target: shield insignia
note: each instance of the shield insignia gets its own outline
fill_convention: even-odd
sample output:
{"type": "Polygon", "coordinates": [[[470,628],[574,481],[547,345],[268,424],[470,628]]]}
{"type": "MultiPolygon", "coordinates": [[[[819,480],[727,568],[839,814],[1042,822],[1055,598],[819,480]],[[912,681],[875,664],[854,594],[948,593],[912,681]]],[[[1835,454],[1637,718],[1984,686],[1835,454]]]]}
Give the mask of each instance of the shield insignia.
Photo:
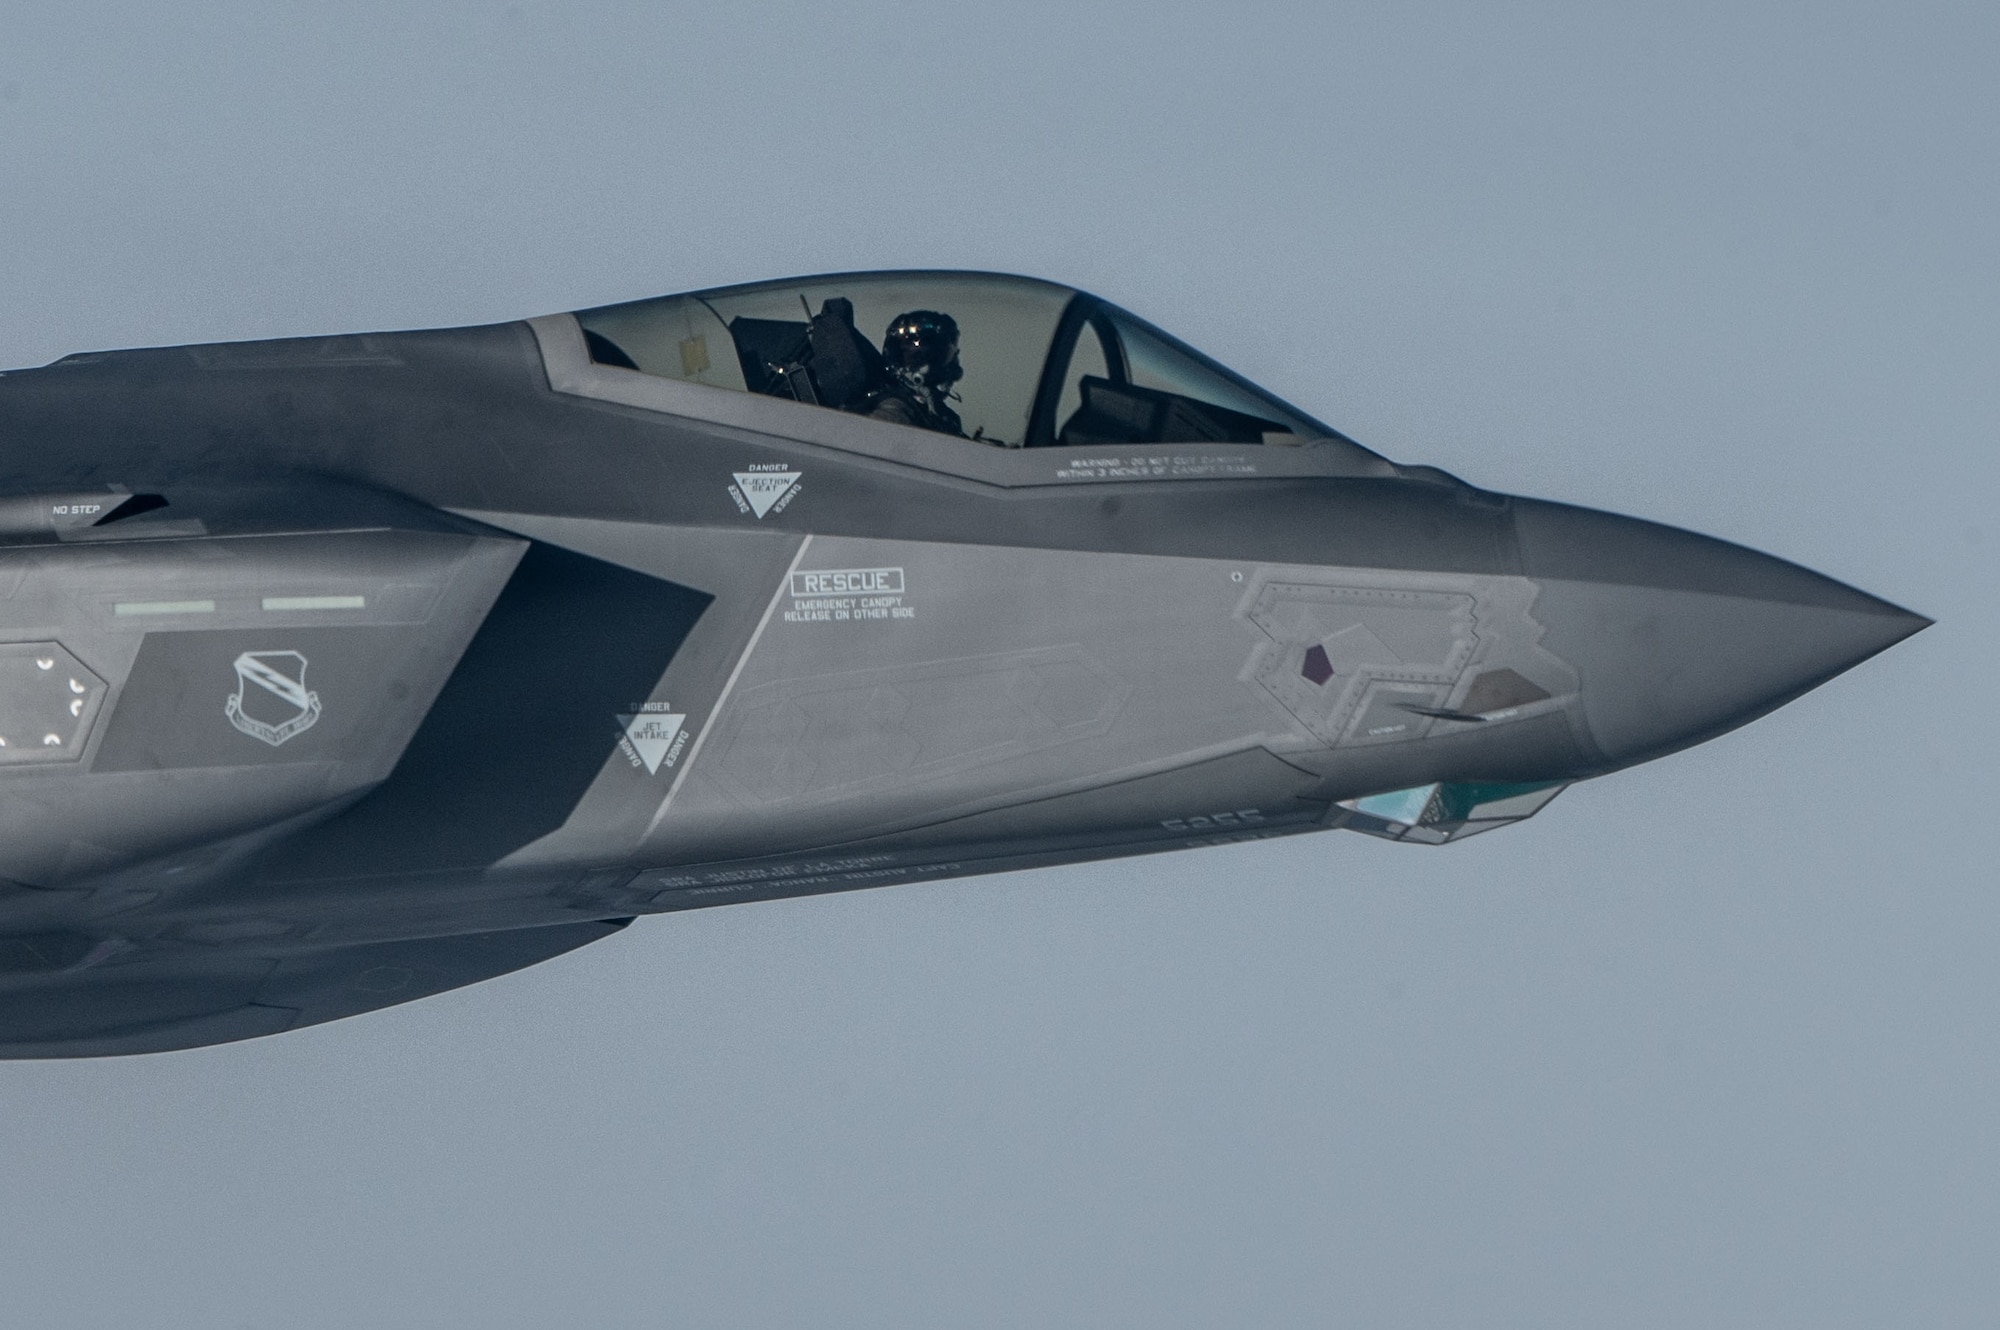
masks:
{"type": "Polygon", "coordinates": [[[234,662],[238,686],[226,703],[225,714],[236,729],[275,747],[312,727],[320,717],[321,705],[317,694],[307,690],[303,682],[308,660],[297,651],[242,652],[234,662]]]}

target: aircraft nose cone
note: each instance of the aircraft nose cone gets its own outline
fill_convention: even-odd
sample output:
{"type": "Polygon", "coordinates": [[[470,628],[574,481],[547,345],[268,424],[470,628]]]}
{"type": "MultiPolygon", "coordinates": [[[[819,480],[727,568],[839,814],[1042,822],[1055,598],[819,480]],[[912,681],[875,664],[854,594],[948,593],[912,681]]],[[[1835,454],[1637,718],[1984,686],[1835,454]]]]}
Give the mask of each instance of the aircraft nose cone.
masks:
{"type": "Polygon", "coordinates": [[[1593,739],[1611,765],[1624,765],[1700,742],[1760,716],[1929,625],[1928,619],[1781,559],[1674,528],[1561,505],[1524,501],[1516,504],[1516,527],[1525,573],[1542,585],[1534,613],[1547,629],[1542,644],[1578,668],[1583,706],[1593,739]]]}

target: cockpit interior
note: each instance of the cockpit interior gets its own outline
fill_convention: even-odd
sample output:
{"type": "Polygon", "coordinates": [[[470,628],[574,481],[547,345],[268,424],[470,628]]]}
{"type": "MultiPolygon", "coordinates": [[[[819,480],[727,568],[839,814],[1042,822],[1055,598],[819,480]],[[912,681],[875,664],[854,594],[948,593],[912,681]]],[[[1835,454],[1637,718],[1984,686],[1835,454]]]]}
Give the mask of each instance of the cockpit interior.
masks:
{"type": "Polygon", "coordinates": [[[1007,448],[1166,443],[1297,443],[1340,435],[1136,316],[1087,293],[1030,278],[978,273],[911,271],[832,275],[716,289],[596,308],[577,313],[591,359],[601,365],[711,386],[774,396],[1007,448]]]}

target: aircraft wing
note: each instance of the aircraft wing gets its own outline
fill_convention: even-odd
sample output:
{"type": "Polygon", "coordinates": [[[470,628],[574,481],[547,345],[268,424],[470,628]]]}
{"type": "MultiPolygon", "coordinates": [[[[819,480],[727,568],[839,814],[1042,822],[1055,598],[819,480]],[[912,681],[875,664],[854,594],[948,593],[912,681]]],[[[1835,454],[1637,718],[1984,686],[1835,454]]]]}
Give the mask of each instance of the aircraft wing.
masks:
{"type": "Polygon", "coordinates": [[[8,939],[0,947],[0,1058],[59,1058],[159,1052],[276,1033],[414,1000],[530,966],[617,932],[631,920],[615,919],[304,951],[240,946],[225,949],[158,942],[116,953],[82,936],[57,933],[8,939]]]}

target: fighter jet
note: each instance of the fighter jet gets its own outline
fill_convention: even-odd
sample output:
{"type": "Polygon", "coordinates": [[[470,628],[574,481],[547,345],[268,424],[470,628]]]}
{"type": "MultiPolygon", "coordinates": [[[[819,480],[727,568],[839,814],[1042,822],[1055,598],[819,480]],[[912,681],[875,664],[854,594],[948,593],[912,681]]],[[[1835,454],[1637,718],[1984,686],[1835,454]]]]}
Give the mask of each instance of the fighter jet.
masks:
{"type": "Polygon", "coordinates": [[[908,271],[800,277],[471,328],[78,354],[0,380],[0,1057],[142,1054],[266,1035],[412,1000],[553,958],[650,914],[983,874],[1340,828],[1425,845],[1454,842],[1531,816],[1566,786],[1685,748],[1759,716],[1922,628],[1926,619],[1775,557],[1650,522],[1479,489],[1433,467],[1394,464],[1121,308],[1065,285],[983,273],[908,271]]]}

